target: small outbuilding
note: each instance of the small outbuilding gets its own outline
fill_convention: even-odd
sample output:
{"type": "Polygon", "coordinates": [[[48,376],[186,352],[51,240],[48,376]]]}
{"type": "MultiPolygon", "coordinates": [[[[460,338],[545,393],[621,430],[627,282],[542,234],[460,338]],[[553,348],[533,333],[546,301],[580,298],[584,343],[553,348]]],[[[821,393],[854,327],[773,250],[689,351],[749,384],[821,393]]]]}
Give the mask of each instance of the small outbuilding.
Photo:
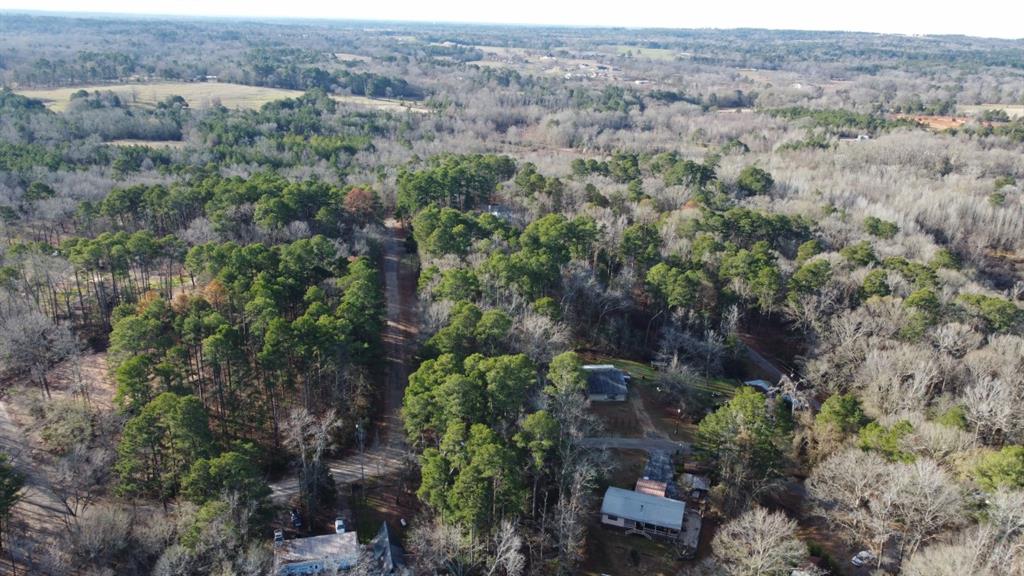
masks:
{"type": "Polygon", "coordinates": [[[703,502],[707,497],[710,487],[710,480],[705,476],[688,473],[683,473],[680,477],[679,486],[690,502],[703,502]]]}
{"type": "Polygon", "coordinates": [[[610,364],[603,365],[583,365],[587,381],[587,400],[592,401],[608,402],[619,401],[625,401],[628,397],[629,375],[610,364]]]}
{"type": "Polygon", "coordinates": [[[641,493],[661,497],[666,497],[667,483],[645,478],[638,479],[635,487],[635,491],[641,493]]]}
{"type": "Polygon", "coordinates": [[[674,479],[675,475],[675,469],[671,454],[658,450],[651,450],[642,475],[636,483],[635,491],[679,500],[679,488],[674,479]]]}

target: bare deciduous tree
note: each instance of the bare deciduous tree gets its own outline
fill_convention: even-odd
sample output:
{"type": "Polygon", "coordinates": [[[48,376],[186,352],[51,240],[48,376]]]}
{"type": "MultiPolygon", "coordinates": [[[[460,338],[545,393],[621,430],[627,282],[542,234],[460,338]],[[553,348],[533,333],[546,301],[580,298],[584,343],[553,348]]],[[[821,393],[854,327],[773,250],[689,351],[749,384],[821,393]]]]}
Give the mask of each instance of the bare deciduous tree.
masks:
{"type": "Polygon", "coordinates": [[[507,576],[520,576],[525,569],[526,559],[522,552],[523,541],[517,530],[515,523],[505,518],[501,523],[499,527],[492,537],[491,555],[487,562],[486,576],[495,576],[503,574],[507,576]]]}
{"type": "Polygon", "coordinates": [[[327,473],[323,464],[323,453],[330,447],[332,440],[332,433],[338,424],[335,412],[331,410],[318,417],[302,407],[293,409],[284,425],[286,446],[298,452],[302,468],[301,489],[305,499],[308,514],[312,515],[321,496],[321,487],[323,476],[327,473]]]}
{"type": "Polygon", "coordinates": [[[807,558],[807,547],[797,536],[797,524],[780,512],[770,512],[758,506],[722,526],[716,533],[712,544],[715,560],[733,576],[757,576],[788,575],[807,558]]]}
{"type": "Polygon", "coordinates": [[[415,572],[425,574],[443,571],[456,576],[464,576],[472,572],[478,565],[483,553],[483,547],[460,529],[457,525],[444,523],[441,519],[435,517],[413,527],[408,540],[409,549],[415,561],[415,572]]]}
{"type": "Polygon", "coordinates": [[[19,313],[6,316],[0,324],[0,361],[5,368],[15,373],[27,374],[32,381],[39,386],[44,397],[50,398],[49,372],[56,364],[78,352],[78,344],[68,327],[62,324],[55,324],[46,314],[30,309],[22,309],[19,313]]]}
{"type": "Polygon", "coordinates": [[[823,515],[834,525],[842,529],[852,540],[867,544],[882,563],[884,548],[892,536],[900,536],[901,550],[912,554],[920,545],[943,531],[960,525],[964,520],[964,502],[959,486],[944,470],[928,459],[920,459],[912,464],[892,463],[873,453],[850,449],[824,461],[815,468],[807,484],[810,495],[823,515]]]}

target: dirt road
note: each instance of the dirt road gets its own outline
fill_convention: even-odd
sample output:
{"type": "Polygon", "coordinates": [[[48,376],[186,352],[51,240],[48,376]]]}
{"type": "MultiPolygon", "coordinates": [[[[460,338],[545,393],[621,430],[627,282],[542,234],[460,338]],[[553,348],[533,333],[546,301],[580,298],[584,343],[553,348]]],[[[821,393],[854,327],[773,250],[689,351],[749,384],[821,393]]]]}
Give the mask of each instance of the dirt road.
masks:
{"type": "Polygon", "coordinates": [[[678,442],[662,438],[633,438],[611,437],[588,437],[580,440],[580,445],[588,448],[605,449],[634,449],[650,451],[658,451],[688,455],[692,450],[691,444],[684,442],[678,442]]]}
{"type": "MultiPolygon", "coordinates": [[[[383,265],[385,295],[387,307],[387,322],[382,338],[386,351],[387,376],[380,422],[376,432],[368,435],[366,448],[362,454],[357,453],[327,462],[338,489],[364,478],[384,477],[398,473],[410,457],[406,443],[400,413],[404,392],[408,379],[408,367],[415,349],[416,325],[415,294],[415,271],[403,264],[405,232],[397,221],[388,220],[386,224],[389,234],[385,243],[383,265]]],[[[286,502],[298,493],[298,478],[293,476],[271,484],[273,501],[281,503],[286,502]]]]}

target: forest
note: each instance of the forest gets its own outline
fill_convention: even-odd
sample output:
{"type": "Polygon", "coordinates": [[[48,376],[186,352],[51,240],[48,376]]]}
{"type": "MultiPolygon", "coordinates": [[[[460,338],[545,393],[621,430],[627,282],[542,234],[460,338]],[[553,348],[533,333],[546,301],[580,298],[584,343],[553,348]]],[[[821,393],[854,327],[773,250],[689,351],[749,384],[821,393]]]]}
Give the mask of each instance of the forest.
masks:
{"type": "Polygon", "coordinates": [[[68,16],[0,13],[0,573],[51,575],[287,575],[283,550],[300,541],[353,532],[355,557],[340,573],[358,575],[526,576],[535,574],[1024,576],[1024,40],[757,30],[685,30],[68,16]],[[638,493],[662,455],[672,483],[706,479],[672,501],[698,518],[693,541],[619,528],[604,506],[615,488],[638,493]],[[625,373],[627,399],[597,400],[591,387],[593,371],[607,365],[625,373]]]}

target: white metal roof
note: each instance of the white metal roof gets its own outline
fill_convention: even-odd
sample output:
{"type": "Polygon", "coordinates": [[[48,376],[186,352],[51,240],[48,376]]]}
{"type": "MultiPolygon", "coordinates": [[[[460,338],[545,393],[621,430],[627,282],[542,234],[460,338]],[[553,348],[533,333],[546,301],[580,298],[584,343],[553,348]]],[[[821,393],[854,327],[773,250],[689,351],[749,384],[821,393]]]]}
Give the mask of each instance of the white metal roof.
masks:
{"type": "Polygon", "coordinates": [[[322,569],[330,565],[334,569],[352,567],[358,560],[360,550],[355,531],[339,534],[333,534],[288,540],[275,545],[275,559],[278,566],[277,574],[303,574],[308,573],[307,566],[315,564],[320,565],[322,569]]]}
{"type": "Polygon", "coordinates": [[[653,525],[676,530],[682,529],[685,506],[684,502],[609,486],[605,494],[601,510],[601,514],[614,516],[653,525]]]}

